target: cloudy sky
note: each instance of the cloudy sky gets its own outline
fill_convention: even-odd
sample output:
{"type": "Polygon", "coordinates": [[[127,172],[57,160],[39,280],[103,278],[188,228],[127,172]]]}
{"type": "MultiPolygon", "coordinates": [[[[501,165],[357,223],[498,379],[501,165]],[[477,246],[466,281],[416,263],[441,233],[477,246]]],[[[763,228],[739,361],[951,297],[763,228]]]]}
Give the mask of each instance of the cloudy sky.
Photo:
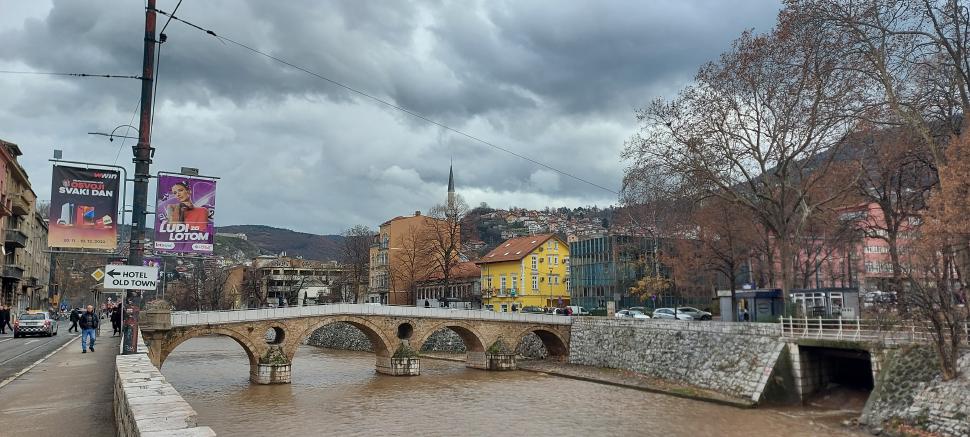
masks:
{"type": "MultiPolygon", "coordinates": [[[[177,16],[488,141],[616,191],[624,168],[618,154],[636,126],[632,111],[656,97],[675,95],[703,62],[716,58],[743,29],[768,30],[777,15],[779,0],[490,1],[225,0],[184,0],[177,16]]],[[[170,23],[161,55],[153,145],[157,149],[152,172],[189,166],[220,177],[216,224],[265,224],[316,233],[336,233],[358,222],[373,227],[390,217],[425,209],[444,200],[449,160],[454,159],[457,189],[472,206],[484,201],[495,207],[602,206],[615,203],[615,194],[569,178],[409,116],[175,22],[170,23]]],[[[66,159],[124,165],[132,171],[131,144],[85,134],[133,123],[141,84],[128,79],[83,79],[33,75],[0,74],[0,138],[20,145],[24,163],[40,199],[49,199],[51,150],[62,149],[66,159]]],[[[0,70],[140,74],[144,10],[132,0],[0,0],[0,70]]],[[[178,0],[158,0],[158,8],[170,12],[178,0]]]]}

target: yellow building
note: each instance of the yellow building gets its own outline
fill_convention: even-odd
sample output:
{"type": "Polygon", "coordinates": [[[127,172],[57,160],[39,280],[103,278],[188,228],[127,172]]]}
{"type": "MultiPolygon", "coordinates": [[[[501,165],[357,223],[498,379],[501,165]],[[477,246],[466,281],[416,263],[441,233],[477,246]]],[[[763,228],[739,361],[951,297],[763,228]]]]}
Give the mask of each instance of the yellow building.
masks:
{"type": "Polygon", "coordinates": [[[509,239],[477,261],[482,271],[481,282],[483,307],[500,312],[519,311],[524,307],[561,307],[569,304],[568,279],[569,248],[567,243],[552,233],[509,239]]]}

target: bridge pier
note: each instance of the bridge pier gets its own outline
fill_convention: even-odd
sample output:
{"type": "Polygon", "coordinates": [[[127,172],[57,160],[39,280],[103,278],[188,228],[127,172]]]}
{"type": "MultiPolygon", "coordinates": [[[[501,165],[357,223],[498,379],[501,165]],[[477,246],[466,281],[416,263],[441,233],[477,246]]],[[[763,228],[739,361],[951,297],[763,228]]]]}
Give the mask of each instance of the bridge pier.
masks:
{"type": "Polygon", "coordinates": [[[468,351],[466,355],[466,367],[484,370],[503,371],[516,369],[516,358],[515,354],[495,354],[484,352],[480,352],[468,351]]]}
{"type": "Polygon", "coordinates": [[[255,384],[267,385],[278,384],[288,384],[292,382],[291,361],[283,352],[279,346],[275,346],[269,348],[264,356],[251,366],[250,381],[255,384]]]}
{"type": "Polygon", "coordinates": [[[420,359],[416,357],[402,357],[398,358],[392,357],[382,357],[378,356],[376,360],[376,371],[381,374],[396,376],[416,376],[420,375],[420,359]]]}
{"type": "Polygon", "coordinates": [[[269,364],[257,363],[251,370],[250,381],[255,384],[265,385],[284,384],[288,384],[292,382],[291,377],[291,364],[269,364]]]}

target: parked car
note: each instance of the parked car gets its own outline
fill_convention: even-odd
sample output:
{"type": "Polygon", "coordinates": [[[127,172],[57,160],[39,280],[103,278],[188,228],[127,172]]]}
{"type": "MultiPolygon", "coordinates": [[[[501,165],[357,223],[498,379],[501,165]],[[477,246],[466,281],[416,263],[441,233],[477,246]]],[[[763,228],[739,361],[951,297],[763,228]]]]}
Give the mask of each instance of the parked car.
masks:
{"type": "Polygon", "coordinates": [[[24,313],[20,315],[18,319],[13,322],[13,334],[15,338],[30,335],[38,335],[50,337],[58,334],[58,324],[47,312],[34,312],[30,313],[24,313]]]}
{"type": "Polygon", "coordinates": [[[606,316],[607,314],[607,308],[603,307],[599,307],[589,310],[590,315],[595,316],[606,316]]]}
{"type": "Polygon", "coordinates": [[[614,317],[619,318],[645,319],[649,319],[650,317],[642,312],[634,310],[620,310],[615,313],[614,317]]]}
{"type": "Polygon", "coordinates": [[[653,314],[653,318],[658,319],[670,319],[682,320],[686,321],[693,320],[695,319],[690,315],[679,311],[675,312],[673,308],[659,308],[654,310],[653,314]]]}
{"type": "Polygon", "coordinates": [[[684,313],[691,316],[695,320],[712,320],[712,314],[709,312],[703,311],[693,307],[678,307],[678,313],[684,313]]]}
{"type": "Polygon", "coordinates": [[[544,314],[545,310],[540,307],[536,306],[526,306],[521,309],[521,313],[540,314],[544,314]]]}
{"type": "Polygon", "coordinates": [[[590,315],[590,312],[583,307],[581,306],[569,306],[569,307],[572,311],[572,315],[577,316],[586,316],[590,315]]]}

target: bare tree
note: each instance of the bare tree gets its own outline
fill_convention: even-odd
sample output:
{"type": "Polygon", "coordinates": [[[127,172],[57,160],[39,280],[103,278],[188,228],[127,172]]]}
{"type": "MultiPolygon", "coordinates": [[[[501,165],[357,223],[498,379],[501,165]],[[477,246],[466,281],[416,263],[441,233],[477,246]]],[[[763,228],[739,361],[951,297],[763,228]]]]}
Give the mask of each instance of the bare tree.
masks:
{"type": "Polygon", "coordinates": [[[428,245],[429,238],[427,234],[428,230],[426,225],[410,225],[407,232],[402,233],[399,240],[391,242],[390,252],[389,256],[395,258],[389,264],[389,278],[391,282],[391,289],[397,292],[404,290],[407,294],[406,300],[409,304],[413,304],[415,300],[416,285],[418,281],[427,278],[429,273],[433,266],[428,257],[430,251],[428,245]]]}
{"type": "Polygon", "coordinates": [[[751,255],[759,240],[759,230],[746,209],[737,208],[718,197],[711,197],[695,205],[690,214],[690,223],[697,228],[695,238],[679,240],[677,253],[671,257],[671,264],[682,270],[705,271],[721,275],[726,281],[732,297],[732,316],[738,313],[734,298],[742,268],[751,255]]]}
{"type": "Polygon", "coordinates": [[[356,225],[344,231],[340,257],[341,263],[347,267],[346,278],[341,278],[340,282],[347,284],[351,289],[351,303],[358,303],[366,289],[370,263],[370,248],[375,232],[364,225],[356,225]]]}
{"type": "Polygon", "coordinates": [[[864,211],[860,223],[866,237],[885,241],[888,248],[893,275],[890,284],[890,291],[904,293],[901,253],[904,248],[900,235],[915,228],[912,224],[919,221],[921,213],[926,207],[926,199],[937,182],[937,176],[932,159],[927,150],[905,127],[884,130],[864,129],[849,140],[852,158],[860,176],[856,184],[854,198],[876,206],[877,211],[864,211]]]}
{"type": "Polygon", "coordinates": [[[857,73],[840,67],[842,61],[829,47],[841,44],[839,36],[788,11],[780,15],[780,22],[770,33],[763,35],[743,34],[720,59],[701,68],[694,80],[674,101],[659,100],[637,113],[643,128],[627,145],[623,156],[633,163],[628,173],[651,167],[664,168],[702,196],[714,196],[747,211],[770,236],[773,247],[770,252],[778,251],[781,268],[781,285],[786,295],[793,281],[794,246],[812,214],[836,200],[842,193],[828,193],[821,189],[836,156],[839,143],[853,127],[858,104],[857,73]]]}
{"type": "MultiPolygon", "coordinates": [[[[867,0],[848,2],[834,0],[790,1],[786,9],[797,9],[816,19],[833,25],[846,36],[848,43],[839,55],[847,59],[856,71],[864,73],[868,87],[869,106],[882,116],[873,121],[895,126],[904,126],[932,157],[933,166],[938,169],[947,165],[946,143],[950,136],[962,133],[964,114],[970,114],[970,14],[962,2],[955,0],[867,0]]],[[[949,247],[955,251],[955,265],[962,278],[970,277],[970,235],[954,235],[960,242],[949,247]]],[[[960,181],[952,181],[940,176],[938,183],[940,190],[946,190],[949,183],[960,185],[960,181]]]]}
{"type": "Polygon", "coordinates": [[[451,279],[455,266],[460,262],[461,238],[461,226],[469,210],[467,204],[459,195],[447,203],[433,206],[429,213],[430,218],[428,231],[425,233],[427,254],[429,265],[428,275],[432,277],[441,277],[445,292],[450,289],[451,279]]]}
{"type": "Polygon", "coordinates": [[[203,268],[203,273],[200,278],[199,282],[201,294],[200,305],[204,309],[211,311],[229,309],[231,304],[228,299],[227,286],[230,276],[230,272],[228,269],[214,268],[210,270],[203,268]]]}

